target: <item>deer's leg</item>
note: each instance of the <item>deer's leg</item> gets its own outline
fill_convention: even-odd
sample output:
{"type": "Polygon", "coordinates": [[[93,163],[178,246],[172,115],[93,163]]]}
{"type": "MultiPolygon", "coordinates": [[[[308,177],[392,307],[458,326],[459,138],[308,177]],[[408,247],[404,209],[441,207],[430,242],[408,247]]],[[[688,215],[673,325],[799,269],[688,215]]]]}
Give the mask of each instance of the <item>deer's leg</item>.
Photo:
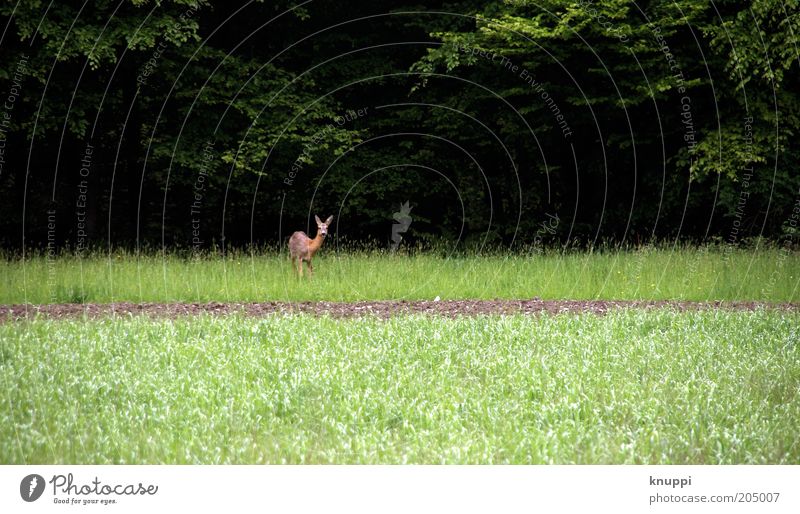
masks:
{"type": "Polygon", "coordinates": [[[298,268],[299,276],[302,277],[303,275],[303,261],[302,257],[299,257],[297,263],[298,261],[298,268]]]}
{"type": "Polygon", "coordinates": [[[313,276],[313,266],[311,261],[310,258],[307,262],[309,267],[309,276],[313,276]]]}

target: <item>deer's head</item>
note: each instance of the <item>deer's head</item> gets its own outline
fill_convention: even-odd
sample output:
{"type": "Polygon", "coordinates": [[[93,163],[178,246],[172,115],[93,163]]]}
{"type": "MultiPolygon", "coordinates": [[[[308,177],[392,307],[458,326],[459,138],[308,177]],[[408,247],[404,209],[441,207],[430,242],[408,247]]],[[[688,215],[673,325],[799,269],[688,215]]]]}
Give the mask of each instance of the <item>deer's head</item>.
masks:
{"type": "Polygon", "coordinates": [[[333,216],[329,216],[323,223],[317,215],[315,215],[315,220],[317,224],[318,234],[320,234],[323,238],[326,237],[328,228],[333,219],[333,216]]]}

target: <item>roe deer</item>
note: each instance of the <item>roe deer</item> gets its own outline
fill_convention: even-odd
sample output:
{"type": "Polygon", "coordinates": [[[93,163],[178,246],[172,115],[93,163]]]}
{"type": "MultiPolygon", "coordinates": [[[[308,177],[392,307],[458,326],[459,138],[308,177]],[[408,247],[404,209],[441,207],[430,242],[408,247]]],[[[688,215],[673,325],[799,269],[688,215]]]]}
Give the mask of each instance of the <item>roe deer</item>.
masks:
{"type": "Polygon", "coordinates": [[[303,261],[308,262],[309,274],[313,276],[313,266],[311,261],[316,252],[320,249],[327,234],[328,225],[333,221],[333,216],[328,217],[324,223],[315,214],[315,220],[317,224],[317,233],[314,239],[309,238],[304,232],[300,231],[294,232],[288,242],[290,257],[294,266],[296,260],[300,277],[303,277],[303,261]]]}

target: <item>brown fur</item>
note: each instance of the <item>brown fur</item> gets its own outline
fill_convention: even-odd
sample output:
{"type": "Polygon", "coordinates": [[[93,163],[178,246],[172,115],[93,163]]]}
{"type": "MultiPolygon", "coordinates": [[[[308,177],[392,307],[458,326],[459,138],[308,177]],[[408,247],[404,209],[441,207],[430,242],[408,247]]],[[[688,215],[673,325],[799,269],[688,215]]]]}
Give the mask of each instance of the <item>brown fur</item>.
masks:
{"type": "Polygon", "coordinates": [[[317,223],[317,234],[313,239],[309,238],[304,232],[300,231],[294,232],[290,238],[288,243],[290,256],[294,264],[296,262],[299,275],[303,277],[303,262],[307,262],[309,269],[309,274],[313,276],[313,271],[312,258],[321,247],[327,234],[328,225],[332,222],[333,216],[331,216],[323,223],[318,216],[314,216],[317,223]]]}

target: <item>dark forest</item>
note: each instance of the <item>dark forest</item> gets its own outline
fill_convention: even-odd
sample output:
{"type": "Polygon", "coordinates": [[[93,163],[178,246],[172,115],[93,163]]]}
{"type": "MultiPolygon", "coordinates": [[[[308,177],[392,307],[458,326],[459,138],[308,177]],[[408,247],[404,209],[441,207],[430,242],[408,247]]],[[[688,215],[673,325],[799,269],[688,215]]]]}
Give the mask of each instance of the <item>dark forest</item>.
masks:
{"type": "Polygon", "coordinates": [[[272,246],[285,242],[291,227],[310,225],[315,214],[335,216],[335,236],[342,242],[390,245],[392,217],[406,201],[416,220],[405,240],[414,245],[444,240],[505,246],[519,244],[590,246],[602,243],[637,245],[655,241],[721,242],[737,245],[762,237],[778,241],[794,237],[793,214],[799,206],[800,100],[797,48],[800,20],[797,1],[629,1],[296,2],[233,2],[181,1],[57,2],[45,13],[36,1],[3,4],[0,141],[1,243],[7,249],[41,248],[50,243],[71,251],[94,247],[185,248],[272,246]]]}

